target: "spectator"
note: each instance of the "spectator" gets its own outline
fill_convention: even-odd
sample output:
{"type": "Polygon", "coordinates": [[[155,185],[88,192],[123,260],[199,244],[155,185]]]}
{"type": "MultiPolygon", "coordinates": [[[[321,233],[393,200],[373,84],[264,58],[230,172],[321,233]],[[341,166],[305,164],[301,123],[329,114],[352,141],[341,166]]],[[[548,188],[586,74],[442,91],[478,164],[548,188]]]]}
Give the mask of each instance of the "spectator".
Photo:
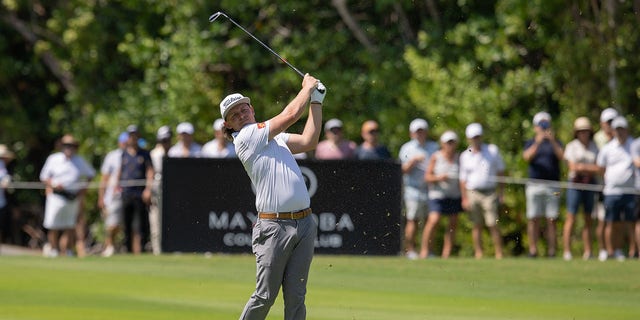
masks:
{"type": "Polygon", "coordinates": [[[499,219],[498,206],[503,199],[503,186],[497,182],[497,177],[505,175],[505,165],[497,146],[493,144],[487,144],[483,142],[483,127],[478,123],[472,123],[467,126],[465,133],[469,146],[460,156],[460,186],[462,197],[462,207],[469,212],[469,217],[473,224],[472,235],[475,259],[483,257],[482,232],[483,225],[487,226],[495,248],[495,259],[503,258],[502,238],[497,225],[499,219]]]}
{"type": "Polygon", "coordinates": [[[217,158],[229,158],[236,157],[235,149],[233,143],[227,141],[224,137],[223,127],[224,121],[223,119],[216,119],[213,124],[214,135],[214,139],[206,143],[202,148],[201,155],[202,157],[217,158]]]}
{"type": "Polygon", "coordinates": [[[631,154],[631,147],[633,140],[629,134],[627,121],[622,115],[613,119],[611,126],[614,130],[614,138],[602,148],[597,157],[597,164],[604,175],[604,188],[605,224],[604,235],[606,254],[599,254],[598,260],[604,261],[611,257],[621,261],[625,260],[625,256],[622,250],[622,243],[625,232],[633,243],[633,225],[636,219],[634,215],[635,203],[635,198],[632,192],[635,185],[633,160],[631,154]]]}
{"type": "Polygon", "coordinates": [[[169,149],[168,154],[169,157],[185,158],[192,157],[200,157],[201,153],[201,146],[197,143],[193,141],[194,128],[192,124],[188,122],[182,122],[177,126],[176,131],[179,141],[173,146],[169,149]]]}
{"type": "Polygon", "coordinates": [[[409,126],[409,132],[411,140],[402,145],[399,154],[399,159],[402,165],[403,181],[403,197],[406,222],[405,221],[404,243],[405,255],[410,259],[417,259],[418,255],[415,249],[415,244],[416,230],[420,221],[423,221],[427,213],[428,190],[426,182],[424,178],[429,159],[433,153],[437,151],[439,147],[436,143],[427,139],[428,135],[428,124],[426,120],[417,118],[413,120],[409,126]]]}
{"type": "Polygon", "coordinates": [[[356,148],[356,158],[360,160],[382,160],[391,159],[391,155],[388,149],[385,145],[380,144],[379,139],[380,130],[377,122],[373,120],[366,120],[361,127],[361,135],[363,139],[363,143],[356,148]]]}
{"type": "Polygon", "coordinates": [[[154,181],[152,191],[151,203],[149,209],[150,240],[153,254],[158,255],[161,253],[161,242],[162,212],[161,208],[162,200],[162,188],[161,184],[162,178],[162,162],[171,146],[172,133],[169,126],[162,126],[157,130],[156,139],[157,143],[153,150],[150,151],[150,155],[154,170],[154,181]]]}
{"type": "Polygon", "coordinates": [[[95,175],[95,170],[80,156],[76,154],[79,144],[72,135],[67,134],[62,137],[61,142],[62,151],[53,153],[47,158],[40,174],[40,180],[45,183],[46,191],[45,215],[43,225],[48,231],[48,242],[43,249],[43,255],[47,257],[57,257],[61,252],[66,253],[68,249],[68,243],[74,236],[74,230],[86,191],[87,184],[95,175]]]}
{"type": "MultiPolygon", "coordinates": [[[[594,135],[594,142],[600,151],[605,145],[614,138],[614,131],[611,127],[612,120],[619,115],[617,110],[613,108],[606,108],[601,112],[600,119],[600,128],[594,135]]],[[[604,237],[605,219],[604,221],[605,214],[605,210],[603,202],[604,197],[602,192],[598,192],[597,202],[595,212],[597,223],[595,230],[595,234],[599,249],[599,256],[607,257],[607,254],[604,237]]],[[[602,183],[600,176],[598,179],[598,183],[602,183]]]]}
{"type": "MultiPolygon", "coordinates": [[[[574,140],[567,144],[564,154],[564,158],[567,162],[569,170],[568,175],[569,182],[581,184],[597,184],[596,178],[600,168],[595,164],[598,148],[593,140],[593,130],[589,119],[585,117],[578,117],[574,123],[574,140]]],[[[583,259],[588,260],[592,255],[592,250],[591,246],[592,238],[591,233],[592,221],[591,216],[593,211],[596,192],[587,189],[581,188],[570,188],[567,190],[566,199],[567,214],[563,230],[563,260],[572,260],[571,245],[571,235],[575,221],[575,217],[578,212],[580,206],[582,206],[584,217],[584,226],[582,231],[583,249],[583,259]]]]}
{"type": "Polygon", "coordinates": [[[128,252],[136,254],[141,253],[148,239],[149,229],[149,221],[148,206],[151,196],[151,189],[153,184],[154,172],[149,152],[143,149],[140,149],[138,144],[139,134],[137,126],[131,125],[126,128],[129,135],[125,149],[122,153],[121,166],[119,177],[119,182],[122,187],[122,201],[124,221],[124,239],[128,252]],[[142,180],[145,183],[137,183],[142,180]]]}
{"type": "Polygon", "coordinates": [[[462,211],[461,200],[461,195],[459,183],[459,155],[456,150],[458,145],[458,136],[452,131],[446,131],[440,136],[441,149],[432,154],[424,178],[428,183],[429,192],[428,193],[430,211],[424,229],[422,236],[420,258],[426,258],[430,256],[430,244],[434,229],[438,225],[441,215],[448,216],[448,224],[445,229],[442,253],[442,258],[449,258],[455,241],[455,234],[457,226],[458,214],[462,211]]]}
{"type": "Polygon", "coordinates": [[[526,141],[522,158],[529,163],[528,171],[529,179],[535,179],[526,184],[526,213],[528,221],[527,228],[529,236],[529,256],[534,257],[538,256],[537,244],[543,218],[546,218],[547,257],[555,257],[556,251],[556,224],[559,213],[559,188],[551,185],[546,181],[559,181],[560,175],[560,161],[563,157],[563,144],[556,138],[551,125],[551,116],[546,112],[538,112],[533,119],[535,134],[534,138],[526,141]]]}
{"type": "Polygon", "coordinates": [[[105,236],[102,256],[109,257],[115,253],[115,239],[121,228],[123,219],[122,206],[121,188],[118,183],[118,177],[120,170],[123,150],[125,149],[129,136],[128,132],[122,132],[118,137],[118,148],[111,151],[105,156],[100,170],[101,174],[101,178],[98,193],[98,207],[101,211],[105,227],[105,236]]]}
{"type": "Polygon", "coordinates": [[[12,221],[8,203],[5,192],[6,187],[8,186],[11,181],[11,177],[7,169],[8,164],[12,161],[15,157],[14,153],[10,150],[4,144],[0,144],[0,247],[4,240],[5,232],[9,227],[12,221]]]}
{"type": "Polygon", "coordinates": [[[344,138],[343,125],[341,120],[333,118],[327,121],[324,126],[325,139],[319,142],[315,152],[315,158],[323,160],[336,159],[351,159],[355,157],[355,151],[357,147],[356,143],[344,138]]]}
{"type": "Polygon", "coordinates": [[[640,260],[640,138],[635,138],[631,146],[631,154],[633,161],[635,169],[635,191],[636,189],[635,204],[636,205],[635,212],[636,221],[635,226],[635,256],[640,260]]]}
{"type": "Polygon", "coordinates": [[[617,110],[613,108],[606,108],[601,112],[600,117],[600,129],[594,134],[593,139],[599,149],[602,149],[603,146],[614,138],[614,131],[611,126],[611,121],[619,115],[617,110]]]}

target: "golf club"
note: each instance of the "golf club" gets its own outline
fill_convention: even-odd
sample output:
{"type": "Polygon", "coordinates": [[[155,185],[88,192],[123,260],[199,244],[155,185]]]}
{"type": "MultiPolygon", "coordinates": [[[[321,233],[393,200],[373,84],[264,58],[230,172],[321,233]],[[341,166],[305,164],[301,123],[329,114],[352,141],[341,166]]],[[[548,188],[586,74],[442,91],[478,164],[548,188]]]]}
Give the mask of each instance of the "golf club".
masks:
{"type": "Polygon", "coordinates": [[[304,73],[303,73],[287,61],[277,53],[264,43],[231,18],[223,12],[217,12],[210,16],[209,21],[211,22],[215,21],[218,17],[222,16],[226,18],[255,40],[261,45],[278,58],[292,69],[298,74],[302,77],[304,77],[304,73]]]}

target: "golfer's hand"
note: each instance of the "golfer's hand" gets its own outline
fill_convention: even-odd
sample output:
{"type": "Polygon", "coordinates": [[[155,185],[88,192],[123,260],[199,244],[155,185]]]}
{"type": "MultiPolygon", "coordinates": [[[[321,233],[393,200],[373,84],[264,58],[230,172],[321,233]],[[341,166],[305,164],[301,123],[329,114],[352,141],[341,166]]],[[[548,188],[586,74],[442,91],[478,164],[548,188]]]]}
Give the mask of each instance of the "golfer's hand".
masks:
{"type": "Polygon", "coordinates": [[[304,77],[302,83],[302,87],[310,92],[315,89],[315,88],[319,81],[314,77],[310,75],[307,72],[304,77]]]}
{"type": "Polygon", "coordinates": [[[319,81],[318,82],[315,88],[312,92],[310,101],[311,103],[315,103],[322,104],[325,96],[326,94],[326,89],[324,85],[319,81]]]}

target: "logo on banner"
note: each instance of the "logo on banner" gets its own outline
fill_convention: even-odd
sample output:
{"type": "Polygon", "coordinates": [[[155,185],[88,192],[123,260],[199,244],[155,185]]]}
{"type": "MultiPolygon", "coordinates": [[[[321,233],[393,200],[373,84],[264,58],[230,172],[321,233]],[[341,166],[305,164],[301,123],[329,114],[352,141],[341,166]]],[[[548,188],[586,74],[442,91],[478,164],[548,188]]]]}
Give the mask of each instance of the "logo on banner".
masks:
{"type": "Polygon", "coordinates": [[[317,190],[318,186],[318,181],[317,177],[313,171],[307,167],[301,166],[300,168],[308,190],[311,199],[317,190]]]}

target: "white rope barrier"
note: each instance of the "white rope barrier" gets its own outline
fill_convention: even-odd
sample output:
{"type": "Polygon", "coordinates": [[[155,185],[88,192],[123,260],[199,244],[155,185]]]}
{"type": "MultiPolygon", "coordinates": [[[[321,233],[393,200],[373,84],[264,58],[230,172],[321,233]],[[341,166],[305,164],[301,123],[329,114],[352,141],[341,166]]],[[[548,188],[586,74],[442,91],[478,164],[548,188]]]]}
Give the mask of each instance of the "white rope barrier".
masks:
{"type": "MultiPolygon", "coordinates": [[[[46,187],[43,182],[13,181],[7,183],[3,183],[0,187],[7,189],[21,189],[44,190],[46,187]]],[[[93,181],[91,182],[80,182],[67,186],[68,188],[75,189],[80,189],[84,188],[89,189],[100,189],[100,181],[93,181]]],[[[136,180],[130,180],[120,181],[117,186],[123,187],[127,187],[146,186],[146,180],[142,179],[136,180]]],[[[156,180],[153,181],[156,183],[156,180]]]]}
{"type": "MultiPolygon", "coordinates": [[[[492,176],[489,180],[498,183],[516,185],[521,185],[540,184],[559,189],[570,189],[585,190],[597,192],[602,192],[604,185],[600,184],[588,184],[563,181],[556,181],[536,179],[522,178],[506,176],[492,176]]],[[[2,183],[1,187],[8,189],[24,189],[45,190],[45,185],[41,182],[33,182],[11,181],[7,183],[2,183]]],[[[120,181],[118,185],[122,187],[146,186],[146,180],[142,179],[138,180],[132,180],[120,181]]],[[[99,181],[95,181],[91,182],[83,182],[75,184],[70,187],[78,188],[97,189],[101,186],[99,181]]],[[[640,190],[633,188],[623,188],[624,193],[627,194],[640,195],[640,190]]],[[[154,180],[154,183],[159,183],[159,180],[154,180]]]]}

